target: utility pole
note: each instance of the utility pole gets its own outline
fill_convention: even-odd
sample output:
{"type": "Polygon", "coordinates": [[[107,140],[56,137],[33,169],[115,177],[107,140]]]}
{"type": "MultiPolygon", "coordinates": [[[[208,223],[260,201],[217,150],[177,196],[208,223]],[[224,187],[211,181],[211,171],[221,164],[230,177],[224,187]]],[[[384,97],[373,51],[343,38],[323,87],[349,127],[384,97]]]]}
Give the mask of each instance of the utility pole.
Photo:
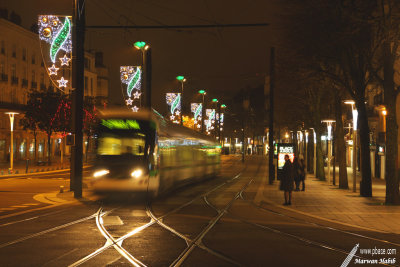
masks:
{"type": "Polygon", "coordinates": [[[151,89],[152,69],[151,49],[151,47],[147,48],[149,49],[143,51],[143,57],[145,73],[145,88],[146,102],[146,106],[150,111],[151,113],[151,89]]]}
{"type": "Polygon", "coordinates": [[[72,35],[73,39],[72,60],[72,69],[73,73],[72,78],[72,85],[73,89],[72,94],[72,131],[75,137],[75,141],[72,147],[70,176],[71,182],[71,188],[74,192],[74,198],[82,198],[82,172],[83,168],[82,164],[83,144],[83,109],[84,87],[84,52],[85,18],[85,9],[84,0],[73,0],[74,13],[72,35]]]}
{"type": "Polygon", "coordinates": [[[273,142],[274,138],[273,132],[274,133],[273,123],[274,105],[274,71],[275,51],[274,47],[271,47],[270,54],[270,65],[269,94],[269,148],[269,184],[273,184],[273,183],[275,179],[275,167],[273,162],[274,156],[274,146],[273,142]]]}

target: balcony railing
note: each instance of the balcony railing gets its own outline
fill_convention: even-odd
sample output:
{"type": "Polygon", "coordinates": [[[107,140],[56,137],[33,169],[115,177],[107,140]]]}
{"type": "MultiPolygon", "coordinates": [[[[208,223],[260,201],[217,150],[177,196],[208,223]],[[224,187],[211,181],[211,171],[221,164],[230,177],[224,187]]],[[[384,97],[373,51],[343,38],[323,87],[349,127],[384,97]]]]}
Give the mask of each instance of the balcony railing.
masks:
{"type": "Polygon", "coordinates": [[[4,82],[8,81],[8,75],[3,73],[2,75],[1,73],[1,81],[6,81],[4,82]]]}
{"type": "Polygon", "coordinates": [[[36,89],[37,87],[37,82],[32,81],[31,83],[31,87],[32,89],[36,89]]]}
{"type": "Polygon", "coordinates": [[[22,79],[21,85],[23,86],[21,87],[27,87],[28,85],[28,80],[26,79],[22,79]]]}
{"type": "Polygon", "coordinates": [[[11,84],[15,85],[18,84],[18,78],[16,77],[11,77],[11,84]]]}

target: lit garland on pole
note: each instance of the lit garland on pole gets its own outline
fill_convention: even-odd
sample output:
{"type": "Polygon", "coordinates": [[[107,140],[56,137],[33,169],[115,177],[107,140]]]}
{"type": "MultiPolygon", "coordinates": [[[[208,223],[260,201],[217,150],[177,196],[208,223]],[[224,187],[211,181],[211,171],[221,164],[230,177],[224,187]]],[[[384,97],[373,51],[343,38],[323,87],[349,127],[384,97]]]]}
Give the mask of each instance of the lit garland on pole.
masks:
{"type": "Polygon", "coordinates": [[[126,106],[132,110],[133,112],[137,112],[141,106],[141,90],[142,72],[140,66],[120,66],[120,76],[123,94],[126,106]]]}
{"type": "Polygon", "coordinates": [[[166,96],[166,102],[169,107],[170,105],[170,120],[174,123],[175,123],[179,124],[181,120],[180,117],[182,115],[181,112],[181,94],[179,93],[167,93],[166,96]]]}
{"type": "Polygon", "coordinates": [[[224,119],[224,113],[221,113],[220,116],[220,121],[219,119],[220,123],[220,131],[223,131],[224,119]]]}
{"type": "Polygon", "coordinates": [[[191,103],[191,112],[195,113],[194,114],[194,127],[198,129],[202,128],[201,127],[202,117],[202,103],[191,103]]]}
{"type": "Polygon", "coordinates": [[[214,130],[214,127],[216,115],[215,109],[206,109],[206,115],[208,119],[206,120],[205,121],[206,130],[207,134],[210,134],[211,130],[214,130]]]}
{"type": "Polygon", "coordinates": [[[73,89],[70,82],[72,74],[70,61],[71,63],[72,44],[71,31],[72,27],[71,16],[40,15],[38,18],[38,30],[40,42],[43,61],[49,76],[54,86],[64,92],[67,92],[73,89]]]}

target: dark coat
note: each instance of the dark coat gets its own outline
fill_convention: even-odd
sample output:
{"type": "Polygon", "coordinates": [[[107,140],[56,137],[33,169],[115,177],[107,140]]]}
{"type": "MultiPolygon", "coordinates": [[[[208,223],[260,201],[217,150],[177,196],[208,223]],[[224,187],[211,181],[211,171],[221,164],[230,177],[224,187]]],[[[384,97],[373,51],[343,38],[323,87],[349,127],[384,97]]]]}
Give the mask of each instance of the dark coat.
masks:
{"type": "Polygon", "coordinates": [[[294,182],[293,167],[291,162],[289,161],[291,160],[287,160],[284,165],[281,178],[280,189],[284,191],[293,191],[294,187],[294,182]]]}
{"type": "Polygon", "coordinates": [[[296,183],[300,181],[301,179],[301,167],[299,162],[297,158],[295,158],[292,164],[293,170],[294,180],[296,183]]]}

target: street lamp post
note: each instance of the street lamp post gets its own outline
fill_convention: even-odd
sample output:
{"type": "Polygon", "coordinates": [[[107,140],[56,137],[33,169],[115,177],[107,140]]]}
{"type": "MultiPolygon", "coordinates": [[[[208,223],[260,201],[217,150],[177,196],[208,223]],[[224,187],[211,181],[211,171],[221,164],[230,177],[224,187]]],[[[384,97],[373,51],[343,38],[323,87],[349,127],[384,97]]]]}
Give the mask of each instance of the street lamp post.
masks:
{"type": "Polygon", "coordinates": [[[138,41],[134,43],[134,47],[142,52],[142,69],[144,85],[145,97],[146,97],[145,104],[146,102],[146,106],[151,112],[151,50],[150,46],[143,41],[138,41]]]}
{"type": "Polygon", "coordinates": [[[215,130],[219,131],[215,133],[215,136],[216,138],[218,134],[219,136],[219,132],[220,126],[219,128],[220,117],[219,119],[220,113],[220,108],[218,99],[214,98],[213,100],[212,98],[212,102],[216,104],[216,119],[217,129],[215,130]]]}
{"type": "Polygon", "coordinates": [[[328,137],[327,136],[328,146],[328,160],[327,164],[328,170],[328,184],[330,184],[330,169],[332,149],[331,134],[332,136],[332,124],[336,121],[334,120],[324,120],[321,122],[326,123],[327,123],[328,137]]]}
{"type": "Polygon", "coordinates": [[[204,103],[204,97],[206,94],[205,90],[200,90],[198,91],[201,95],[202,93],[202,115],[201,128],[201,132],[204,133],[204,118],[205,114],[204,111],[205,110],[204,103]]]}
{"type": "Polygon", "coordinates": [[[12,173],[13,169],[13,133],[14,117],[16,114],[20,114],[16,112],[7,112],[4,114],[8,114],[9,115],[10,123],[11,136],[10,151],[10,173],[12,173]]]}
{"type": "Polygon", "coordinates": [[[358,111],[354,107],[355,102],[351,100],[343,102],[346,104],[350,104],[352,108],[353,122],[353,151],[352,155],[353,161],[353,192],[356,192],[356,174],[357,160],[356,156],[357,150],[357,125],[358,111]]]}
{"type": "Polygon", "coordinates": [[[313,147],[314,145],[313,150],[313,172],[315,177],[316,175],[316,133],[314,128],[309,128],[313,130],[313,136],[312,134],[313,142],[313,147]]]}
{"type": "Polygon", "coordinates": [[[221,140],[224,138],[221,138],[221,131],[223,131],[223,127],[222,129],[223,124],[223,120],[221,120],[221,116],[223,115],[222,109],[225,109],[226,107],[226,105],[224,104],[222,104],[218,107],[220,107],[219,120],[219,137],[221,144],[222,142],[221,140]]]}
{"type": "MultiPolygon", "coordinates": [[[[186,78],[184,76],[180,75],[175,78],[180,82],[181,82],[181,98],[182,112],[183,110],[183,96],[184,86],[184,82],[186,82],[186,78]]],[[[183,125],[183,114],[181,114],[181,125],[183,125]]]]}

